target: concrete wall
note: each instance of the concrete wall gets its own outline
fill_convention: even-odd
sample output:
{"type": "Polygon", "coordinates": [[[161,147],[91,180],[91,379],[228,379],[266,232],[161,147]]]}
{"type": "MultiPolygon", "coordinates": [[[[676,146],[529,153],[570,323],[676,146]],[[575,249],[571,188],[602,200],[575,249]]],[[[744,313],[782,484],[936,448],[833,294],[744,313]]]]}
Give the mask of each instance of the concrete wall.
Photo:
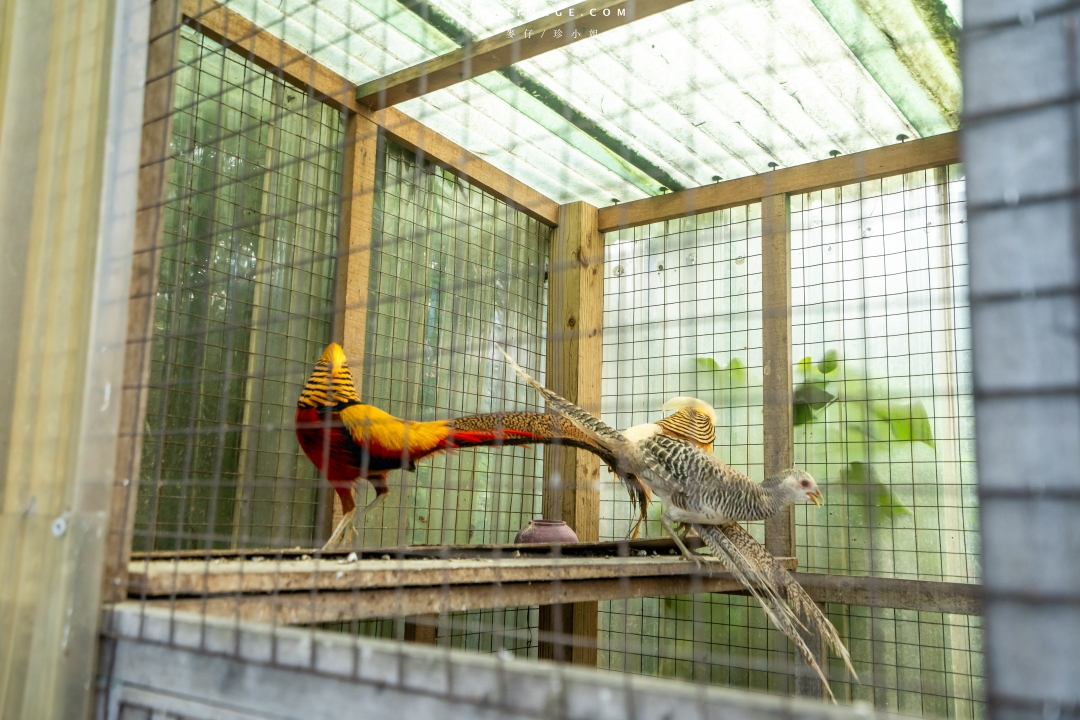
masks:
{"type": "Polygon", "coordinates": [[[476,720],[484,718],[561,718],[565,720],[710,720],[768,720],[797,717],[809,720],[865,720],[893,717],[873,712],[868,706],[846,707],[679,681],[664,680],[545,662],[510,659],[376,639],[330,634],[151,609],[130,602],[107,614],[101,673],[96,717],[102,720],[128,720],[160,718],[243,720],[340,720],[346,717],[413,720],[476,720]]]}
{"type": "Polygon", "coordinates": [[[989,692],[993,716],[999,719],[1026,717],[1052,718],[1077,716],[1080,706],[1080,334],[1080,234],[1078,192],[1080,184],[1077,41],[1080,13],[1059,3],[1031,0],[982,0],[965,3],[963,57],[965,85],[963,147],[968,184],[972,311],[989,692]]]}

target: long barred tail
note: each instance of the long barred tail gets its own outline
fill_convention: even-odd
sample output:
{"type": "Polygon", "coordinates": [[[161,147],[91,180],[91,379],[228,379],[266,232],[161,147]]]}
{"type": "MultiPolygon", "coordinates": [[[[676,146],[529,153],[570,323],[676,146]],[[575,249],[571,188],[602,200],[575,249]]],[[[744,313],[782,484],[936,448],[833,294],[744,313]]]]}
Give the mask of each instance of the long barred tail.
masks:
{"type": "Polygon", "coordinates": [[[566,418],[541,412],[504,412],[465,416],[451,421],[451,438],[457,447],[540,444],[558,444],[587,450],[596,454],[609,464],[614,463],[614,455],[597,443],[566,418]]]}
{"type": "MultiPolygon", "coordinates": [[[[781,599],[779,589],[774,583],[774,575],[768,565],[762,566],[759,558],[748,558],[736,543],[732,542],[725,531],[730,526],[700,525],[695,523],[694,528],[723,564],[758,602],[773,624],[790,639],[809,665],[814,669],[834,703],[835,698],[820,666],[799,631],[802,626],[795,614],[781,599]]],[[[783,571],[773,558],[772,563],[783,571]]]]}
{"type": "Polygon", "coordinates": [[[534,379],[505,352],[502,347],[496,344],[498,349],[519,376],[545,398],[549,409],[563,415],[599,445],[607,449],[617,457],[621,456],[631,444],[623,435],[580,407],[547,388],[534,379]]]}
{"type": "Polygon", "coordinates": [[[857,682],[861,682],[852,665],[849,653],[835,628],[794,577],[742,527],[736,523],[730,523],[719,527],[723,533],[749,562],[754,565],[759,575],[766,576],[773,587],[782,588],[791,608],[805,619],[806,623],[822,636],[844,661],[850,673],[857,682]]]}

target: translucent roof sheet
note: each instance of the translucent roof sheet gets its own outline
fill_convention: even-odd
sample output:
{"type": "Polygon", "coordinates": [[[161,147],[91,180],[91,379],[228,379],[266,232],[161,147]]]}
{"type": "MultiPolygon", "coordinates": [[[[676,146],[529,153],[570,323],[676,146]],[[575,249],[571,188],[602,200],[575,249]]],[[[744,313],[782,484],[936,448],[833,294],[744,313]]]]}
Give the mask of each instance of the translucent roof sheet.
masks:
{"type": "MultiPolygon", "coordinates": [[[[959,126],[960,84],[956,47],[959,30],[959,0],[697,0],[573,45],[402,104],[398,108],[557,201],[585,200],[602,206],[702,184],[769,171],[769,162],[790,166],[828,157],[833,149],[845,154],[896,142],[898,133],[917,138],[949,131],[959,126]]],[[[570,5],[536,0],[433,0],[429,3],[389,0],[231,0],[228,6],[359,85],[457,48],[464,40],[492,35],[570,5]]]]}

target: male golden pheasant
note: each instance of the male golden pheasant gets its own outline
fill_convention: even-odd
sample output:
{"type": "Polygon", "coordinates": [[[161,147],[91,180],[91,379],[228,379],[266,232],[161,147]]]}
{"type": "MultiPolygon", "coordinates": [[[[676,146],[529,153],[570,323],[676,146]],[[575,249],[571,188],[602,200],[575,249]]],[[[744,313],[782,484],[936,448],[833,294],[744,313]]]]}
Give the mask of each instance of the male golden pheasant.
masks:
{"type": "Polygon", "coordinates": [[[438,452],[478,446],[510,446],[537,443],[558,443],[588,449],[613,462],[613,458],[565,418],[534,412],[516,412],[481,414],[450,420],[415,422],[401,420],[373,406],[362,404],[356,391],[343,349],[333,342],[324,352],[300,394],[295,419],[297,437],[304,452],[331,484],[342,503],[343,517],[323,549],[342,541],[346,532],[355,534],[362,518],[384,500],[389,491],[386,474],[395,469],[414,470],[417,462],[438,452]],[[357,514],[353,492],[358,479],[366,479],[376,490],[376,498],[357,514]]]}

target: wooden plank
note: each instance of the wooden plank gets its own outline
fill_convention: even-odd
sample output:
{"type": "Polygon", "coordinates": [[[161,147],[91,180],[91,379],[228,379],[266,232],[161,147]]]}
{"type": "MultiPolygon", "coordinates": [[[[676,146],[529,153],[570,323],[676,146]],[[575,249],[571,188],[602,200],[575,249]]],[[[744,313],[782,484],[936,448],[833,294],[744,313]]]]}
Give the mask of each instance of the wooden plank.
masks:
{"type": "MultiPolygon", "coordinates": [[[[376,618],[398,615],[423,615],[482,609],[521,607],[539,604],[543,607],[572,607],[594,605],[600,600],[619,598],[653,597],[700,592],[725,592],[739,590],[738,582],[725,573],[709,577],[678,577],[586,580],[578,581],[432,586],[348,592],[293,593],[274,595],[267,594],[201,598],[147,600],[143,605],[260,622],[274,622],[278,624],[302,624],[376,618]]],[[[577,652],[563,653],[563,658],[587,665],[589,654],[595,656],[595,636],[573,634],[561,646],[574,648],[577,652]]],[[[541,644],[553,647],[550,631],[541,625],[541,644]]]]}
{"type": "Polygon", "coordinates": [[[772,194],[793,194],[896,175],[960,162],[959,132],[953,132],[806,164],[602,208],[599,212],[599,227],[601,232],[608,232],[722,209],[754,202],[772,194]]]}
{"type": "MultiPolygon", "coordinates": [[[[583,201],[561,206],[549,256],[548,324],[546,385],[591,413],[600,414],[602,363],[603,266],[604,250],[603,239],[597,228],[597,209],[583,201]]],[[[549,445],[545,452],[542,507],[545,519],[563,519],[584,542],[597,540],[599,535],[599,459],[589,452],[549,445]]],[[[539,657],[596,667],[597,606],[594,601],[579,605],[541,607],[540,631],[556,642],[542,641],[539,647],[539,657]],[[559,641],[565,634],[567,642],[559,641]]]]}
{"type": "Polygon", "coordinates": [[[419,152],[445,169],[503,200],[549,226],[555,226],[559,204],[393,107],[373,113],[355,100],[356,85],[242,16],[211,0],[182,0],[184,16],[192,27],[260,66],[334,107],[366,118],[384,128],[388,136],[414,152],[419,152]]]}
{"type": "Polygon", "coordinates": [[[356,89],[357,100],[375,110],[395,105],[569,45],[680,5],[689,0],[585,0],[580,3],[459,48],[453,51],[364,84],[356,89]]]}
{"type": "Polygon", "coordinates": [[[127,573],[133,539],[151,361],[151,350],[167,187],[167,168],[171,142],[174,77],[179,42],[180,8],[178,0],[155,0],[151,6],[150,39],[147,62],[147,83],[144,101],[136,223],[128,307],[127,344],[125,350],[123,387],[120,394],[120,420],[114,481],[110,501],[110,526],[106,542],[104,596],[107,602],[121,602],[127,595],[127,573]]]}
{"type": "MultiPolygon", "coordinates": [[[[789,213],[788,197],[784,194],[767,196],[762,201],[762,285],[764,473],[769,477],[794,466],[792,361],[791,348],[791,291],[789,213]]],[[[794,511],[789,506],[765,522],[766,548],[775,556],[795,556],[794,511]]]]}
{"type": "MultiPolygon", "coordinates": [[[[132,558],[139,561],[194,559],[198,560],[221,559],[233,560],[250,559],[254,557],[280,559],[310,559],[314,555],[326,560],[343,559],[354,552],[361,559],[375,559],[387,555],[399,559],[410,558],[515,557],[523,556],[528,557],[556,555],[567,557],[639,556],[650,555],[679,555],[677,545],[667,536],[644,539],[556,544],[545,543],[507,544],[418,545],[359,549],[339,548],[322,552],[298,546],[291,548],[261,548],[165,550],[135,553],[132,558]]],[[[696,550],[704,546],[703,541],[694,535],[683,541],[689,549],[696,550]]]]}
{"type": "MultiPolygon", "coordinates": [[[[200,561],[192,560],[143,562],[133,561],[130,569],[133,592],[146,597],[179,596],[273,592],[353,590],[490,583],[536,582],[654,576],[679,576],[694,572],[693,566],[678,556],[574,558],[547,557],[476,558],[336,561],[321,559],[273,561],[200,561]]],[[[720,571],[717,561],[707,557],[705,571],[720,571]]],[[[794,561],[789,559],[784,562],[790,567],[794,561]]]]}
{"type": "Polygon", "coordinates": [[[982,615],[982,586],[978,584],[867,577],[795,572],[794,576],[816,602],[855,605],[968,615],[982,615]]]}
{"type": "MultiPolygon", "coordinates": [[[[400,616],[420,616],[459,611],[540,605],[569,607],[610,599],[653,597],[705,593],[745,594],[741,585],[728,574],[720,572],[707,576],[689,575],[631,577],[547,582],[485,583],[371,589],[362,591],[295,592],[271,594],[261,593],[229,596],[147,599],[144,606],[279,624],[301,624],[400,616]]],[[[980,614],[981,585],[802,573],[795,575],[816,602],[975,615],[980,614]]],[[[571,641],[584,652],[588,649],[588,638],[575,635],[571,641]]]]}

